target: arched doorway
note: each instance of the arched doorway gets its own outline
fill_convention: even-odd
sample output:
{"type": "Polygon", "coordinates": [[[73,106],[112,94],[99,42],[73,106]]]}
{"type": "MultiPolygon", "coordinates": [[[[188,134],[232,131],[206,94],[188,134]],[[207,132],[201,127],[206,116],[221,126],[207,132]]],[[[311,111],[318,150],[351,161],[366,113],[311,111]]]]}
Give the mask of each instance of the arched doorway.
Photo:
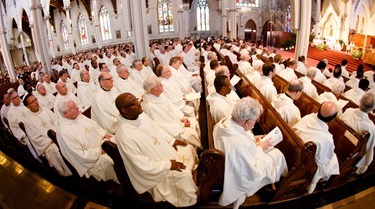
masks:
{"type": "Polygon", "coordinates": [[[245,40],[248,41],[256,41],[256,26],[255,22],[251,19],[250,19],[246,22],[245,27],[245,40]]]}

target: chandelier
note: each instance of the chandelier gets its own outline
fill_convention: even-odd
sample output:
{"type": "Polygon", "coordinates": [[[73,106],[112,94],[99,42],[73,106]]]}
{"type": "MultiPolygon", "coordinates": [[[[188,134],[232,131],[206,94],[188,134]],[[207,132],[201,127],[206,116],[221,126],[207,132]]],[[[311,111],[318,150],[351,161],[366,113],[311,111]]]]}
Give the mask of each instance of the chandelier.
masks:
{"type": "Polygon", "coordinates": [[[236,0],[236,8],[241,9],[241,12],[246,12],[251,11],[251,8],[254,7],[258,7],[258,0],[236,0]]]}

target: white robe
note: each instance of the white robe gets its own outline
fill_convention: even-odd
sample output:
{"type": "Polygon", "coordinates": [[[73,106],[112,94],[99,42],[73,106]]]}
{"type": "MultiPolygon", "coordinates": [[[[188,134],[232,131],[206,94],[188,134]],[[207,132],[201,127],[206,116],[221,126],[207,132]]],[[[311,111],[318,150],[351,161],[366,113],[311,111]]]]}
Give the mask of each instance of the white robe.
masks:
{"type": "Polygon", "coordinates": [[[304,75],[306,75],[307,70],[306,66],[303,62],[299,61],[298,60],[297,65],[296,71],[304,75]]]}
{"type": "Polygon", "coordinates": [[[232,111],[234,107],[234,104],[228,97],[224,96],[221,95],[216,92],[207,97],[207,100],[209,103],[210,112],[213,120],[214,124],[218,123],[220,120],[231,115],[232,111]]]}
{"type": "Polygon", "coordinates": [[[339,175],[339,165],[337,157],[334,151],[335,146],[333,141],[332,134],[329,133],[328,129],[328,125],[324,122],[317,118],[317,113],[312,113],[302,118],[299,122],[292,127],[296,133],[302,140],[305,143],[311,141],[315,143],[317,147],[315,158],[318,168],[313,178],[309,190],[310,194],[315,188],[317,182],[322,178],[328,178],[332,175],[339,175]]]}
{"type": "Polygon", "coordinates": [[[238,62],[238,69],[246,76],[247,74],[251,74],[249,73],[254,70],[254,69],[248,61],[244,61],[242,60],[238,62]]]}
{"type": "Polygon", "coordinates": [[[326,76],[319,70],[318,70],[314,79],[316,81],[322,84],[327,80],[326,76]]]}
{"type": "Polygon", "coordinates": [[[113,161],[107,154],[102,154],[101,144],[104,140],[102,139],[107,132],[99,126],[96,122],[80,114],[76,119],[72,120],[61,117],[59,120],[59,124],[57,130],[57,140],[60,146],[61,152],[63,155],[72,165],[77,171],[80,176],[89,178],[91,175],[99,181],[102,180],[106,181],[112,179],[117,181],[116,173],[114,172],[113,161]]]}
{"type": "Polygon", "coordinates": [[[365,93],[366,92],[361,89],[357,87],[358,88],[354,88],[347,91],[343,94],[344,97],[354,102],[355,104],[359,105],[359,102],[361,98],[365,93]]]}
{"type": "Polygon", "coordinates": [[[269,103],[272,103],[275,99],[277,96],[277,91],[272,80],[268,77],[266,76],[262,76],[260,80],[258,82],[258,89],[263,95],[269,103]]]}
{"type": "Polygon", "coordinates": [[[281,116],[284,120],[289,126],[293,126],[295,124],[300,120],[301,120],[301,116],[300,111],[297,106],[294,105],[293,100],[293,99],[289,97],[284,93],[282,93],[277,96],[272,104],[272,105],[281,116]]]}
{"type": "Polygon", "coordinates": [[[39,156],[45,156],[49,163],[51,167],[53,167],[57,170],[60,175],[64,176],[68,176],[73,175],[65,163],[60,153],[58,148],[47,135],[47,131],[51,129],[51,130],[56,131],[57,127],[57,116],[49,109],[41,106],[39,111],[35,113],[28,110],[27,116],[24,121],[25,128],[29,139],[35,150],[39,156]]]}
{"type": "Polygon", "coordinates": [[[293,69],[288,67],[286,69],[281,71],[279,74],[279,76],[283,78],[287,81],[289,82],[294,79],[297,79],[297,77],[293,69]]]}
{"type": "Polygon", "coordinates": [[[77,95],[83,105],[83,108],[87,108],[91,106],[93,98],[96,93],[97,89],[97,85],[96,87],[95,84],[90,81],[91,82],[85,83],[87,82],[78,82],[77,95]]]}
{"type": "Polygon", "coordinates": [[[142,107],[145,113],[152,119],[158,123],[161,128],[162,128],[168,133],[174,137],[180,137],[185,140],[192,145],[198,147],[202,147],[199,135],[196,129],[200,130],[199,129],[198,122],[192,118],[188,118],[192,125],[189,127],[185,127],[183,122],[181,120],[183,117],[183,113],[179,110],[174,110],[173,105],[169,102],[168,98],[165,98],[162,93],[159,97],[157,97],[151,94],[145,94],[144,99],[142,103],[142,107]]]}
{"type": "Polygon", "coordinates": [[[9,128],[5,123],[3,119],[6,118],[8,119],[8,114],[10,107],[10,103],[7,107],[4,103],[1,108],[1,120],[4,126],[5,127],[9,129],[9,128]]]}
{"type": "Polygon", "coordinates": [[[149,66],[144,66],[144,64],[141,72],[143,75],[143,77],[147,78],[151,76],[156,76],[151,67],[149,66]]]}
{"type": "Polygon", "coordinates": [[[114,87],[109,91],[105,91],[100,87],[98,87],[97,92],[92,102],[91,114],[91,118],[95,121],[103,128],[109,133],[114,134],[116,131],[118,123],[119,113],[115,105],[115,101],[119,93],[114,87]]]}
{"type": "Polygon", "coordinates": [[[358,86],[360,79],[353,77],[355,78],[350,78],[350,80],[349,80],[344,84],[347,86],[351,88],[358,88],[358,86]]]}
{"type": "Polygon", "coordinates": [[[142,72],[135,69],[134,69],[130,71],[130,76],[128,77],[137,83],[137,85],[142,86],[143,86],[143,83],[146,78],[147,77],[144,77],[142,72]]]}
{"type": "Polygon", "coordinates": [[[130,78],[126,79],[120,77],[116,79],[115,86],[120,94],[121,93],[127,92],[131,93],[137,98],[142,98],[144,93],[145,93],[143,87],[144,86],[141,86],[131,79],[130,78]]]}
{"type": "Polygon", "coordinates": [[[298,79],[303,83],[303,89],[302,91],[315,100],[316,99],[317,99],[319,95],[317,91],[317,88],[312,83],[311,79],[307,77],[302,77],[298,79]]]}
{"type": "Polygon", "coordinates": [[[73,70],[70,76],[71,78],[72,83],[75,83],[81,80],[80,75],[80,71],[82,70],[78,70],[74,69],[73,70]]]}
{"type": "Polygon", "coordinates": [[[366,146],[366,155],[358,162],[356,166],[359,168],[363,168],[360,172],[356,172],[360,174],[365,172],[367,168],[371,163],[373,159],[375,142],[375,126],[373,122],[369,119],[368,113],[363,112],[358,108],[356,109],[352,108],[348,108],[340,117],[341,120],[359,134],[361,134],[365,131],[369,132],[370,136],[368,142],[366,146]]]}
{"type": "MultiPolygon", "coordinates": [[[[69,77],[66,82],[63,83],[65,83],[67,88],[70,93],[75,94],[77,93],[77,89],[74,85],[71,79],[69,77]]],[[[59,82],[63,82],[60,78],[58,81],[59,82]]]]}
{"type": "Polygon", "coordinates": [[[219,200],[219,205],[225,206],[233,203],[233,208],[238,208],[244,201],[246,197],[252,195],[265,185],[279,181],[281,175],[285,175],[287,172],[287,165],[283,154],[278,149],[274,148],[267,152],[264,152],[262,148],[256,144],[254,135],[250,131],[246,132],[242,127],[237,124],[229,117],[220,121],[215,127],[213,133],[214,143],[216,148],[224,152],[225,156],[225,162],[224,183],[223,192],[219,200]]]}
{"type": "MultiPolygon", "coordinates": [[[[47,92],[48,93],[44,96],[43,96],[39,94],[38,95],[37,97],[39,105],[42,107],[45,107],[49,109],[53,109],[54,107],[55,102],[56,98],[56,97],[51,94],[47,92]]],[[[57,111],[55,110],[54,110],[55,112],[57,111]]]]}
{"type": "Polygon", "coordinates": [[[323,82],[323,85],[327,86],[328,88],[332,89],[333,84],[334,84],[339,81],[340,81],[340,79],[333,77],[330,78],[323,82]]]}
{"type": "Polygon", "coordinates": [[[194,107],[187,105],[186,106],[186,101],[184,100],[184,96],[183,92],[179,89],[177,85],[174,81],[170,79],[160,78],[164,90],[164,94],[176,108],[184,112],[185,115],[191,117],[195,117],[195,111],[194,107]]]}
{"type": "Polygon", "coordinates": [[[341,75],[347,78],[349,78],[349,73],[346,68],[346,66],[341,66],[341,71],[342,71],[341,75]]]}
{"type": "Polygon", "coordinates": [[[177,152],[172,146],[175,140],[162,129],[143,112],[136,120],[128,120],[123,117],[120,121],[119,127],[116,133],[116,138],[119,151],[123,159],[124,164],[130,179],[135,190],[140,194],[148,191],[156,202],[163,201],[167,201],[177,207],[181,207],[194,205],[197,200],[197,188],[192,178],[191,172],[196,168],[196,154],[194,148],[189,145],[185,147],[179,146],[177,152]],[[171,166],[170,160],[174,159],[179,162],[183,162],[186,167],[182,172],[170,170],[171,166]]]}
{"type": "Polygon", "coordinates": [[[56,83],[55,83],[51,81],[50,83],[43,82],[43,85],[46,89],[47,94],[53,94],[57,92],[56,87],[56,83]]]}
{"type": "Polygon", "coordinates": [[[8,119],[10,127],[10,129],[15,137],[22,143],[26,145],[27,138],[25,134],[19,126],[19,123],[24,121],[24,120],[27,116],[27,112],[29,111],[22,103],[18,106],[14,106],[11,102],[10,107],[8,113],[8,119]]]}

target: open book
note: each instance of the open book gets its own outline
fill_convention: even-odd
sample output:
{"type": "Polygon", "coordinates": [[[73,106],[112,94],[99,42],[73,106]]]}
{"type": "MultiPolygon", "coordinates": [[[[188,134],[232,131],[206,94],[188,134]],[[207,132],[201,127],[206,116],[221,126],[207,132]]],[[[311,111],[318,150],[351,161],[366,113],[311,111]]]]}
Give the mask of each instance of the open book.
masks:
{"type": "Polygon", "coordinates": [[[276,127],[265,136],[261,139],[261,141],[265,140],[270,139],[271,145],[266,151],[265,149],[265,152],[269,151],[271,149],[276,145],[283,140],[282,132],[281,131],[278,126],[276,127]]]}

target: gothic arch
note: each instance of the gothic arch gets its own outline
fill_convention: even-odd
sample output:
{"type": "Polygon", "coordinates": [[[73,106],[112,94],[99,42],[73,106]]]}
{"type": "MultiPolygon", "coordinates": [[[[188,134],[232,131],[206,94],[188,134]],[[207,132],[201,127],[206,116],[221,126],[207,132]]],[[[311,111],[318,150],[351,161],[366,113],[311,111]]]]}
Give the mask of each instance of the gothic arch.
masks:
{"type": "Polygon", "coordinates": [[[245,36],[245,40],[257,41],[256,40],[256,32],[257,28],[256,24],[253,19],[249,19],[245,24],[245,30],[244,28],[245,32],[244,30],[245,35],[243,36],[245,36]]]}

